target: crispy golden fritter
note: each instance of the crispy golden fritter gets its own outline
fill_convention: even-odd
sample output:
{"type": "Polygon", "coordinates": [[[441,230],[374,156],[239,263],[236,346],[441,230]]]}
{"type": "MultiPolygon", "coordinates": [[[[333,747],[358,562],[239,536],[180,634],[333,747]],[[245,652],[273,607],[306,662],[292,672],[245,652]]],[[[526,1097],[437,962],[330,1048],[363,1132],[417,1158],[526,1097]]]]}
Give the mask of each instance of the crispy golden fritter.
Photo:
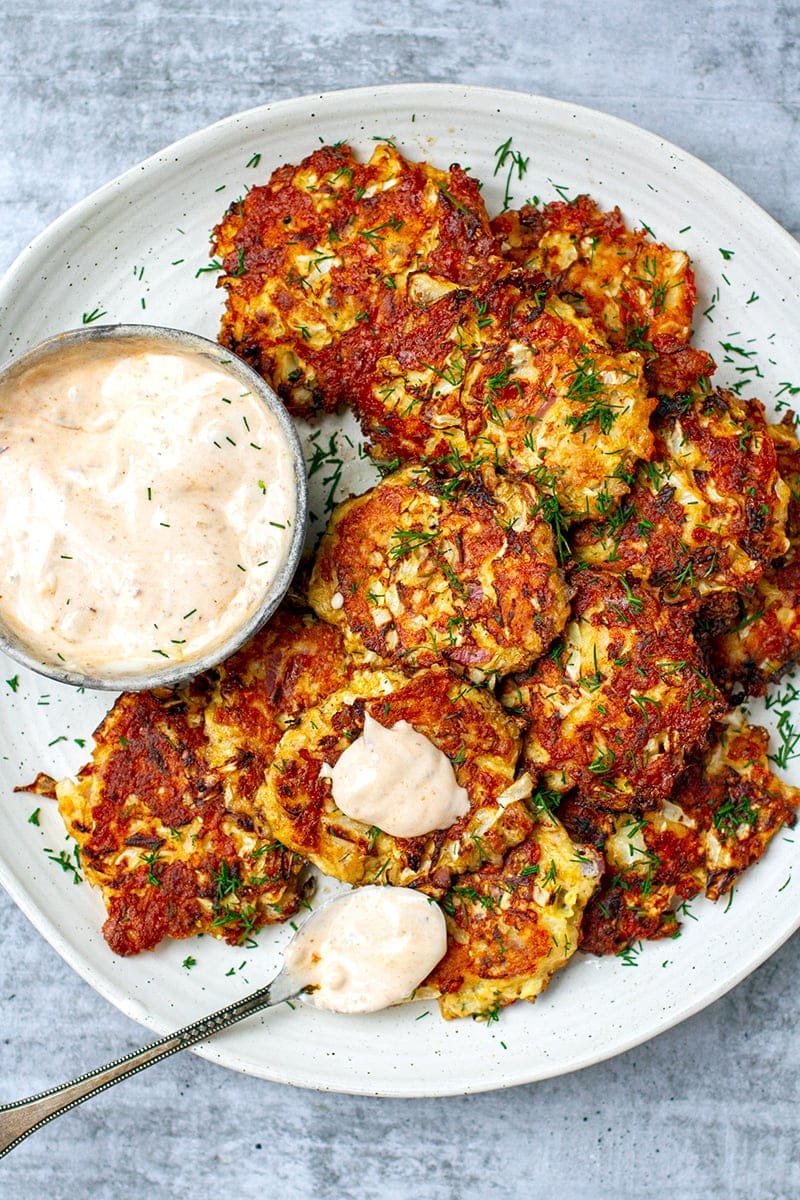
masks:
{"type": "Polygon", "coordinates": [[[779,678],[795,666],[800,658],[800,559],[794,558],[788,563],[768,568],[751,593],[741,598],[742,614],[735,626],[706,641],[704,647],[712,677],[725,692],[734,695],[763,695],[769,683],[779,678]]]}
{"type": "Polygon", "coordinates": [[[123,693],[96,732],[94,755],[75,780],[67,779],[55,785],[59,808],[67,829],[77,843],[87,880],[101,888],[108,915],[102,931],[111,949],[124,956],[154,947],[164,937],[182,938],[202,932],[211,933],[237,945],[266,924],[283,920],[296,911],[302,898],[301,860],[271,838],[253,833],[252,822],[225,807],[221,775],[209,764],[203,705],[179,694],[123,693]]]}
{"type": "Polygon", "coordinates": [[[728,892],[742,871],[761,858],[770,840],[782,825],[794,825],[796,808],[800,801],[800,791],[781,780],[772,772],[768,761],[769,734],[763,727],[749,726],[741,710],[733,710],[720,723],[716,736],[709,749],[701,755],[695,755],[676,788],[673,799],[702,835],[706,869],[705,893],[712,901],[728,892]]]}
{"type": "Polygon", "coordinates": [[[574,787],[600,807],[620,810],[648,808],[668,795],[683,765],[684,756],[704,743],[710,724],[725,706],[709,677],[693,635],[694,609],[693,605],[664,605],[652,588],[610,573],[579,569],[569,579],[575,590],[570,617],[563,638],[528,672],[506,679],[501,696],[504,703],[531,723],[524,741],[523,762],[534,776],[541,772],[546,788],[563,793],[574,787]]]}
{"type": "Polygon", "coordinates": [[[487,286],[451,295],[414,314],[407,328],[399,330],[366,380],[355,404],[363,427],[372,440],[374,456],[384,460],[426,460],[453,471],[464,461],[488,461],[515,474],[545,481],[555,492],[566,515],[571,519],[606,513],[629,488],[629,475],[640,458],[648,459],[654,447],[648,423],[656,402],[647,396],[640,354],[611,352],[601,331],[554,295],[551,288],[520,272],[510,271],[487,286]]]}
{"type": "Polygon", "coordinates": [[[737,695],[763,695],[768,684],[793,667],[800,656],[800,476],[800,450],[793,413],[787,413],[781,423],[767,427],[775,447],[779,474],[790,491],[786,527],[788,546],[785,556],[769,565],[753,589],[738,596],[738,609],[729,623],[721,628],[710,625],[704,645],[713,678],[726,692],[737,695]]]}
{"type": "MultiPolygon", "coordinates": [[[[600,888],[587,906],[581,929],[580,949],[599,955],[620,953],[637,941],[677,936],[679,928],[677,909],[703,889],[706,873],[702,841],[696,830],[686,822],[680,811],[668,802],[660,809],[635,816],[629,813],[603,815],[602,851],[606,864],[606,872],[600,888]]],[[[579,802],[566,815],[571,824],[577,817],[579,802]]]]}
{"type": "Polygon", "coordinates": [[[262,819],[256,834],[254,800],[280,737],[303,710],[346,682],[351,669],[339,632],[308,614],[283,606],[249,644],[214,671],[198,677],[185,691],[123,695],[98,729],[93,757],[77,778],[54,785],[63,818],[78,844],[88,880],[102,889],[109,916],[103,931],[112,949],[123,955],[150,948],[165,936],[180,937],[207,931],[237,944],[268,923],[283,920],[297,910],[302,898],[301,859],[277,843],[262,819]]]}
{"type": "Polygon", "coordinates": [[[693,756],[669,799],[658,809],[639,816],[589,813],[581,802],[568,804],[565,819],[572,836],[593,832],[592,843],[602,850],[607,866],[602,885],[585,910],[580,947],[595,954],[618,953],[640,940],[676,935],[681,904],[703,891],[712,901],[729,892],[743,869],[760,859],[773,835],[786,824],[793,825],[800,792],[779,780],[770,769],[767,756],[768,735],[765,729],[748,726],[741,712],[731,713],[719,723],[709,748],[693,756]]]}
{"type": "Polygon", "coordinates": [[[602,865],[592,849],[574,844],[556,819],[542,815],[525,841],[509,852],[503,864],[489,865],[455,880],[442,902],[448,926],[448,951],[422,987],[437,992],[442,1015],[448,1019],[462,1016],[495,1017],[499,1009],[519,999],[534,1000],[546,987],[555,971],[566,965],[577,947],[580,922],[585,905],[596,888],[602,865]]]}
{"type": "Polygon", "coordinates": [[[276,389],[294,414],[307,416],[321,409],[330,411],[352,401],[363,375],[371,372],[388,336],[417,306],[438,295],[491,276],[503,265],[476,182],[456,165],[446,172],[404,159],[391,144],[378,144],[368,164],[358,162],[348,145],[323,146],[297,165],[278,168],[266,185],[254,188],[233,204],[213,234],[213,251],[225,265],[219,281],[228,294],[219,340],[254,366],[276,389]]]}
{"type": "Polygon", "coordinates": [[[649,458],[653,446],[647,422],[654,403],[646,394],[640,353],[610,350],[604,333],[525,271],[516,270],[503,259],[475,183],[456,165],[446,172],[404,159],[391,145],[378,145],[368,165],[358,163],[348,146],[322,147],[299,165],[279,168],[269,182],[233,205],[215,231],[213,247],[225,266],[219,282],[229,292],[219,340],[250,362],[273,384],[292,412],[303,416],[352,404],[377,457],[387,462],[486,458],[517,473],[546,469],[566,510],[588,516],[606,510],[627,488],[626,477],[640,457],[649,458]]]}
{"type": "Polygon", "coordinates": [[[520,724],[504,710],[488,691],[465,683],[443,668],[433,668],[409,678],[397,672],[368,671],[355,675],[347,686],[304,714],[297,727],[288,731],[277,746],[274,763],[256,800],[275,836],[331,876],[352,884],[380,882],[417,887],[437,897],[445,892],[453,874],[475,868],[480,862],[500,862],[506,849],[526,837],[529,822],[521,798],[526,788],[513,782],[521,743],[520,724]],[[471,806],[466,814],[451,826],[416,838],[397,838],[341,813],[333,799],[330,779],[321,771],[325,763],[332,767],[347,747],[363,732],[365,712],[388,729],[403,719],[426,737],[451,760],[458,784],[466,789],[471,806]]]}
{"type": "Polygon", "coordinates": [[[308,613],[283,606],[276,612],[261,632],[247,645],[193,687],[207,693],[204,716],[208,761],[221,774],[226,808],[252,827],[255,816],[254,798],[273,760],[275,748],[284,732],[296,723],[301,713],[344,685],[352,673],[352,665],[346,654],[341,633],[308,613]]]}
{"type": "Polygon", "coordinates": [[[320,545],[309,587],[309,601],[321,618],[342,628],[348,650],[363,658],[412,670],[442,662],[484,677],[521,669],[538,657],[562,629],[568,614],[568,594],[557,566],[551,527],[540,514],[542,498],[534,485],[499,476],[489,467],[443,480],[421,467],[411,466],[385,477],[372,491],[338,506],[320,545]]]}
{"type": "Polygon", "coordinates": [[[492,229],[503,241],[504,254],[512,261],[556,282],[560,293],[582,314],[590,315],[605,332],[614,351],[635,350],[644,354],[652,394],[671,395],[687,392],[712,374],[716,366],[708,354],[690,346],[692,319],[696,298],[695,279],[686,253],[654,241],[647,230],[628,231],[617,208],[604,213],[591,198],[583,194],[571,202],[554,202],[539,208],[527,204],[521,210],[503,213],[492,221],[492,229]]]}
{"type": "Polygon", "coordinates": [[[662,404],[654,420],[656,450],[653,460],[640,466],[629,496],[606,524],[587,523],[575,532],[574,548],[581,561],[613,571],[626,572],[660,589],[668,601],[720,591],[737,591],[754,586],[772,560],[784,554],[789,546],[785,534],[789,490],[778,474],[775,445],[768,432],[762,405],[756,400],[741,400],[728,391],[696,396],[692,401],[662,404]]]}
{"type": "Polygon", "coordinates": [[[629,489],[630,476],[639,459],[649,459],[654,449],[648,420],[656,404],[646,392],[641,355],[634,352],[610,352],[601,333],[588,319],[577,317],[569,306],[551,296],[538,305],[533,299],[517,305],[512,298],[498,308],[498,316],[509,332],[481,356],[474,369],[470,387],[485,398],[485,420],[479,441],[491,448],[500,466],[525,476],[546,469],[564,513],[572,520],[607,513],[629,489]]]}
{"type": "Polygon", "coordinates": [[[768,425],[768,433],[775,446],[778,472],[789,489],[789,496],[786,533],[790,543],[792,554],[796,553],[800,540],[800,442],[797,435],[797,415],[792,411],[787,411],[780,423],[768,425]]]}

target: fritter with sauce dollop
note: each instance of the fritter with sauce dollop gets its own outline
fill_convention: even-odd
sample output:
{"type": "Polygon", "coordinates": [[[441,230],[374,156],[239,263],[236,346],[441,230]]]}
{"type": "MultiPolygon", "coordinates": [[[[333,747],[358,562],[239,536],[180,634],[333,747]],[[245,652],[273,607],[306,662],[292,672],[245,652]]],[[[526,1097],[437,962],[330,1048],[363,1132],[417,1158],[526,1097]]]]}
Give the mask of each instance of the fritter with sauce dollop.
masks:
{"type": "Polygon", "coordinates": [[[345,650],[341,632],[310,614],[284,604],[250,643],[193,686],[205,696],[204,720],[208,762],[220,773],[226,807],[248,821],[252,829],[255,817],[254,798],[273,760],[275,748],[284,732],[295,724],[303,712],[346,684],[354,668],[345,650]]]}
{"type": "Polygon", "coordinates": [[[227,300],[219,340],[262,372],[298,418],[352,408],[385,475],[376,488],[339,506],[319,547],[307,594],[316,615],[285,604],[250,645],[182,691],[122,695],[97,731],[93,758],[73,780],[38,779],[35,790],[55,796],[89,881],[101,888],[108,912],[103,934],[119,955],[204,931],[238,944],[299,908],[307,865],[352,885],[387,883],[419,889],[442,904],[448,921],[448,952],[416,995],[438,995],[443,1016],[492,1017],[517,999],[534,999],[579,947],[597,954],[626,952],[637,941],[676,934],[681,905],[701,892],[717,900],[793,818],[800,793],[777,779],[768,765],[767,734],[728,708],[734,689],[757,693],[800,657],[800,449],[792,417],[768,427],[761,402],[708,387],[714,360],[690,344],[696,286],[689,259],[585,197],[488,217],[477,182],[456,164],[445,171],[408,160],[391,144],[379,144],[366,164],[345,144],[322,147],[232,204],[212,236],[227,300]],[[420,758],[442,768],[446,828],[400,837],[435,821],[378,828],[341,811],[333,795],[335,766],[367,729],[377,744],[401,721],[411,726],[420,758]]]}
{"type": "Polygon", "coordinates": [[[321,617],[342,629],[348,650],[354,655],[409,670],[444,663],[485,677],[522,669],[539,656],[562,629],[568,614],[568,593],[557,565],[552,529],[541,514],[543,498],[533,484],[502,477],[488,467],[443,480],[421,466],[411,466],[384,478],[373,490],[338,507],[321,542],[309,586],[309,601],[321,617]]]}
{"type": "Polygon", "coordinates": [[[391,671],[366,671],[355,675],[347,686],[304,714],[296,728],[289,730],[277,745],[274,762],[256,801],[273,834],[285,845],[307,858],[326,874],[352,884],[381,882],[419,888],[436,897],[445,893],[453,875],[502,858],[507,849],[525,838],[530,825],[522,798],[530,789],[530,780],[514,783],[521,742],[521,724],[504,710],[486,689],[472,686],[443,668],[432,668],[410,677],[391,671]],[[387,729],[404,720],[428,739],[451,761],[458,785],[466,789],[470,809],[450,827],[417,837],[399,838],[343,814],[336,805],[326,767],[333,767],[346,748],[363,733],[365,712],[387,729]]]}

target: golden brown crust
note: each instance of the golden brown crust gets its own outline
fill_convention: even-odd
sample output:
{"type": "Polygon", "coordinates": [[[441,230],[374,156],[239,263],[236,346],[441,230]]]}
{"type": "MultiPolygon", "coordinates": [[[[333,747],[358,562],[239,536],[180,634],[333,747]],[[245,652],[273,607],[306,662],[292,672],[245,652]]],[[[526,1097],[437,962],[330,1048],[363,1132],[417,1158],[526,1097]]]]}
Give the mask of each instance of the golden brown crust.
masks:
{"type": "Polygon", "coordinates": [[[687,255],[655,241],[646,230],[628,231],[618,208],[604,213],[591,198],[583,194],[571,202],[553,202],[540,209],[529,205],[516,212],[506,212],[492,221],[492,230],[503,239],[504,254],[512,261],[555,281],[560,293],[582,313],[591,315],[615,351],[636,350],[644,355],[651,392],[655,395],[674,395],[690,391],[714,372],[716,366],[708,354],[689,346],[696,295],[695,279],[687,255]]]}
{"type": "Polygon", "coordinates": [[[694,758],[679,782],[674,798],[701,834],[707,871],[705,893],[712,901],[728,892],[742,871],[761,858],[770,840],[782,826],[794,824],[796,807],[800,801],[800,791],[779,779],[769,767],[769,736],[766,729],[749,725],[740,710],[734,710],[720,723],[715,740],[705,753],[694,758]]]}
{"type": "Polygon", "coordinates": [[[237,945],[268,923],[283,920],[297,910],[301,899],[301,860],[268,837],[259,837],[223,803],[221,778],[208,762],[202,707],[181,696],[158,697],[149,692],[122,695],[96,732],[94,756],[75,781],[67,779],[57,784],[58,806],[69,832],[76,840],[87,879],[101,888],[108,913],[103,932],[111,949],[124,956],[152,948],[164,937],[182,938],[206,931],[237,945]]]}
{"type": "Polygon", "coordinates": [[[709,677],[693,635],[694,609],[691,605],[664,606],[651,588],[608,573],[586,570],[573,572],[570,582],[575,589],[570,618],[563,639],[529,671],[505,681],[502,693],[504,703],[531,723],[524,742],[524,761],[531,773],[542,773],[545,786],[559,793],[576,787],[599,808],[642,810],[669,794],[687,754],[704,743],[711,722],[725,707],[709,677]]]}
{"type": "Polygon", "coordinates": [[[540,515],[541,497],[534,485],[500,477],[487,468],[452,479],[437,479],[429,470],[411,466],[386,477],[370,492],[344,503],[335,512],[319,548],[309,587],[309,601],[321,618],[342,628],[349,652],[409,671],[442,663],[486,677],[520,669],[539,656],[562,629],[568,613],[568,595],[556,561],[552,530],[540,515]]]}
{"type": "Polygon", "coordinates": [[[580,922],[584,907],[597,886],[600,870],[598,856],[590,849],[573,843],[555,818],[543,817],[534,825],[525,841],[510,851],[502,864],[488,866],[457,879],[442,902],[448,925],[448,950],[423,986],[438,992],[441,1014],[448,1019],[464,1016],[495,1018],[500,1009],[520,999],[533,1001],[547,985],[555,971],[566,965],[577,947],[580,922]]]}
{"type": "Polygon", "coordinates": [[[74,780],[63,780],[56,787],[61,813],[78,846],[88,880],[101,888],[109,914],[103,932],[115,953],[132,954],[155,946],[164,937],[184,937],[205,931],[237,944],[270,923],[284,920],[297,911],[303,895],[302,860],[277,842],[262,818],[256,833],[254,800],[279,739],[303,709],[343,684],[352,671],[338,632],[308,614],[283,606],[254,640],[215,671],[197,678],[185,692],[123,694],[97,730],[93,758],[74,780]]]}
{"type": "Polygon", "coordinates": [[[230,208],[214,233],[213,251],[225,264],[219,282],[229,294],[219,340],[250,362],[271,382],[294,414],[307,416],[323,408],[330,411],[352,401],[363,375],[371,371],[386,339],[414,305],[421,288],[471,286],[502,265],[476,182],[456,165],[446,172],[404,159],[390,144],[377,145],[368,164],[358,162],[348,145],[323,146],[297,165],[279,168],[266,185],[254,188],[230,208]]]}
{"type": "Polygon", "coordinates": [[[789,496],[786,531],[793,553],[800,541],[800,442],[797,435],[797,415],[791,410],[785,413],[780,423],[767,425],[768,433],[775,447],[778,471],[789,490],[789,496]]]}
{"type": "Polygon", "coordinates": [[[657,448],[652,462],[640,466],[628,499],[610,521],[603,525],[587,523],[575,533],[575,552],[584,562],[613,571],[630,573],[660,590],[670,602],[717,591],[739,591],[754,586],[772,560],[784,554],[789,545],[785,533],[789,491],[778,473],[775,447],[766,425],[763,406],[757,400],[740,400],[729,392],[718,392],[660,408],[653,422],[657,448]]]}
{"type": "Polygon", "coordinates": [[[742,613],[735,626],[705,641],[705,649],[711,674],[717,684],[726,692],[735,696],[764,694],[768,685],[793,668],[800,658],[800,559],[795,558],[787,564],[768,568],[751,593],[742,598],[742,613]]]}
{"type": "Polygon", "coordinates": [[[486,461],[524,478],[544,473],[569,519],[606,513],[628,489],[630,473],[640,457],[649,458],[653,447],[648,421],[656,402],[646,395],[641,356],[635,353],[614,354],[593,321],[580,317],[533,277],[510,270],[483,288],[449,296],[414,314],[412,322],[391,341],[359,396],[356,408],[378,459],[430,461],[451,472],[463,462],[486,461]]]}
{"type": "Polygon", "coordinates": [[[677,936],[679,929],[678,908],[702,890],[706,879],[705,860],[701,839],[693,828],[657,809],[640,816],[620,814],[607,818],[602,844],[607,867],[602,884],[587,906],[581,927],[580,949],[599,955],[622,953],[636,942],[677,936]]]}
{"type": "Polygon", "coordinates": [[[214,233],[214,249],[225,265],[219,281],[229,294],[219,339],[249,361],[274,385],[293,413],[305,416],[349,404],[356,410],[376,458],[386,461],[440,461],[483,459],[522,475],[545,468],[566,511],[590,516],[606,510],[627,490],[627,477],[639,457],[649,458],[653,447],[647,421],[654,405],[643,382],[643,358],[638,352],[610,350],[602,328],[561,301],[542,277],[515,268],[502,257],[474,181],[455,165],[447,172],[406,160],[391,145],[380,145],[367,165],[358,163],[348,146],[322,147],[296,167],[284,166],[230,209],[214,233]]]}
{"type": "Polygon", "coordinates": [[[498,312],[499,324],[508,332],[484,351],[476,364],[470,386],[475,394],[485,396],[485,416],[478,442],[490,448],[498,464],[523,477],[545,468],[564,512],[571,521],[608,512],[629,489],[630,476],[639,459],[650,459],[654,449],[648,421],[656,403],[648,396],[644,381],[642,357],[636,352],[612,353],[594,322],[576,316],[570,306],[551,296],[537,303],[536,298],[516,303],[512,292],[498,312]]]}
{"type": "Polygon", "coordinates": [[[349,685],[305,713],[298,726],[285,734],[276,750],[275,761],[258,796],[259,808],[277,837],[329,875],[352,884],[380,882],[415,887],[437,896],[445,892],[453,874],[474,868],[480,861],[498,862],[507,848],[526,837],[528,823],[523,803],[502,796],[513,783],[521,742],[519,723],[505,712],[489,691],[469,685],[442,668],[433,668],[408,678],[397,672],[367,671],[355,675],[349,685]],[[325,763],[332,767],[351,742],[362,733],[365,712],[387,728],[404,719],[427,738],[451,760],[458,784],[466,789],[471,804],[467,813],[450,827],[416,838],[397,838],[343,814],[333,800],[330,779],[320,773],[325,763]]]}
{"type": "Polygon", "coordinates": [[[800,657],[800,514],[800,451],[794,413],[788,412],[779,424],[768,425],[768,433],[775,447],[778,471],[789,492],[786,526],[788,545],[785,556],[769,565],[753,589],[737,597],[738,609],[729,623],[721,628],[712,623],[708,627],[704,645],[713,677],[726,692],[736,695],[763,695],[768,684],[792,669],[800,657]]]}
{"type": "Polygon", "coordinates": [[[204,718],[208,760],[220,773],[227,807],[252,829],[256,814],[254,799],[273,760],[275,748],[286,729],[295,724],[301,713],[344,685],[352,674],[353,666],[346,653],[340,632],[315,618],[313,614],[283,605],[249,644],[194,686],[206,693],[204,718]]]}
{"type": "MultiPolygon", "coordinates": [[[[600,889],[587,907],[581,931],[581,949],[597,954],[619,953],[639,940],[677,935],[681,905],[702,891],[713,901],[730,892],[742,871],[762,857],[771,838],[785,825],[793,825],[800,792],[777,778],[769,767],[767,730],[749,726],[740,711],[727,715],[716,727],[710,747],[692,757],[669,799],[659,809],[640,815],[605,816],[595,827],[595,845],[601,847],[608,866],[600,889]]],[[[587,831],[587,823],[573,804],[567,826],[587,831]]]]}

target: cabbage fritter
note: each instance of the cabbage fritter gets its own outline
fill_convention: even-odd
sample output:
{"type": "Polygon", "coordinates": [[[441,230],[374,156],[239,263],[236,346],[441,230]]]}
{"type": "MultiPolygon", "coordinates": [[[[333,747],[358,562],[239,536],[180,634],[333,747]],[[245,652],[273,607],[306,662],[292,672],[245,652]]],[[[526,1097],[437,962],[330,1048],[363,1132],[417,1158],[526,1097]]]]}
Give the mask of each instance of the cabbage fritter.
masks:
{"type": "Polygon", "coordinates": [[[442,663],[485,677],[524,668],[540,655],[561,630],[568,616],[568,594],[557,566],[551,527],[540,514],[542,498],[534,485],[498,476],[489,468],[443,480],[421,467],[410,466],[384,478],[372,491],[338,506],[321,542],[309,586],[309,600],[319,616],[343,629],[348,650],[360,657],[410,670],[442,663]]]}
{"type": "Polygon", "coordinates": [[[502,864],[488,865],[456,879],[442,901],[448,927],[448,951],[422,986],[438,991],[441,1014],[448,1019],[465,1016],[496,1017],[500,1009],[519,999],[533,1001],[546,987],[555,971],[567,964],[577,947],[581,917],[585,906],[597,886],[601,864],[592,848],[574,844],[555,818],[542,816],[524,842],[511,850],[502,864]]]}
{"type": "Polygon", "coordinates": [[[225,265],[218,282],[229,293],[219,339],[257,369],[273,385],[293,414],[307,416],[322,409],[330,411],[350,402],[399,322],[431,295],[474,284],[494,274],[503,265],[476,182],[456,165],[446,172],[404,159],[391,144],[379,144],[367,165],[357,161],[348,145],[322,146],[298,165],[280,167],[265,186],[255,187],[232,205],[213,234],[213,252],[225,265]]]}
{"type": "Polygon", "coordinates": [[[79,846],[81,863],[89,881],[101,888],[108,915],[102,931],[111,949],[122,956],[153,948],[163,937],[184,938],[204,931],[238,945],[267,924],[284,920],[298,909],[302,898],[301,859],[273,840],[253,833],[252,821],[226,809],[221,775],[209,764],[203,705],[179,694],[123,693],[96,732],[94,755],[75,780],[67,779],[55,785],[59,808],[67,829],[79,846]]]}
{"type": "Polygon", "coordinates": [[[768,684],[795,666],[800,658],[800,559],[795,558],[787,564],[769,568],[756,584],[752,593],[742,598],[742,615],[734,627],[717,635],[704,644],[710,672],[716,683],[726,692],[733,695],[763,695],[768,684]]]}
{"type": "Polygon", "coordinates": [[[762,695],[768,684],[796,665],[800,655],[800,488],[800,445],[797,438],[794,413],[789,413],[779,425],[770,425],[768,429],[776,449],[779,472],[790,492],[786,529],[789,547],[785,557],[769,566],[752,591],[740,596],[740,610],[727,629],[714,630],[704,646],[712,675],[723,689],[733,694],[762,695]]]}
{"type": "Polygon", "coordinates": [[[797,433],[797,415],[792,411],[787,411],[780,423],[768,425],[768,433],[775,447],[778,471],[789,490],[789,495],[786,532],[792,550],[795,554],[800,543],[800,444],[797,433]]]}
{"type": "Polygon", "coordinates": [[[645,585],[608,573],[579,569],[569,580],[575,589],[570,618],[563,637],[530,671],[506,680],[501,697],[506,705],[530,722],[522,756],[532,774],[542,773],[546,788],[563,793],[575,787],[598,806],[616,810],[645,809],[668,795],[683,765],[684,756],[704,743],[710,724],[725,706],[708,676],[693,634],[694,606],[662,604],[657,593],[645,585]]]}
{"type": "Polygon", "coordinates": [[[254,798],[273,759],[275,748],[284,732],[296,723],[301,713],[344,685],[353,671],[339,631],[308,614],[284,605],[276,612],[261,632],[246,646],[194,685],[194,691],[208,692],[204,715],[208,762],[220,773],[226,808],[252,829],[255,815],[254,798]]]}
{"type": "MultiPolygon", "coordinates": [[[[709,748],[692,756],[671,797],[660,809],[640,815],[604,816],[595,827],[594,844],[601,849],[608,867],[601,888],[587,907],[582,927],[581,948],[597,954],[617,953],[639,940],[676,935],[680,905],[702,891],[713,901],[729,892],[742,871],[762,857],[770,840],[781,827],[794,824],[800,791],[777,778],[768,766],[768,731],[748,725],[742,713],[734,710],[717,725],[709,748]]],[[[588,833],[588,824],[573,804],[566,819],[573,836],[588,833]]]]}
{"type": "Polygon", "coordinates": [[[653,452],[648,420],[653,405],[643,381],[643,358],[637,351],[612,351],[601,328],[562,302],[543,278],[515,268],[502,257],[475,182],[456,165],[446,172],[404,159],[392,145],[378,145],[369,163],[360,165],[346,145],[321,148],[296,167],[286,165],[232,206],[214,233],[213,249],[224,265],[219,282],[229,293],[219,339],[251,363],[272,383],[293,413],[305,416],[351,404],[371,442],[371,454],[385,461],[451,461],[486,458],[519,474],[546,469],[564,510],[588,516],[606,511],[628,489],[627,477],[637,461],[653,452]]]}
{"type": "Polygon", "coordinates": [[[433,668],[409,678],[397,672],[369,671],[355,675],[348,685],[305,713],[297,727],[288,731],[277,746],[274,763],[256,800],[274,835],[329,875],[351,884],[380,883],[417,887],[435,897],[445,893],[453,874],[474,869],[483,862],[499,862],[506,850],[526,837],[529,824],[522,798],[530,786],[513,782],[521,743],[520,722],[505,712],[489,692],[466,683],[443,668],[433,668]],[[451,759],[458,784],[468,791],[469,812],[449,827],[415,838],[398,838],[343,814],[333,800],[330,778],[321,773],[324,763],[333,766],[347,747],[363,732],[365,712],[387,728],[404,719],[451,759]]]}
{"type": "Polygon", "coordinates": [[[586,563],[635,576],[660,589],[668,602],[718,591],[737,591],[754,586],[772,560],[782,556],[789,546],[785,535],[789,490],[778,473],[776,451],[759,400],[741,400],[729,392],[715,392],[684,401],[661,403],[653,423],[657,448],[652,462],[641,464],[629,495],[605,524],[588,523],[577,529],[573,544],[579,558],[586,563]]]}
{"type": "Polygon", "coordinates": [[[261,818],[256,834],[254,800],[280,737],[304,708],[345,684],[351,669],[339,632],[308,614],[284,606],[249,644],[214,671],[200,676],[184,691],[122,695],[96,733],[94,756],[75,781],[65,780],[55,786],[63,819],[78,843],[87,878],[102,889],[109,916],[103,931],[114,952],[128,954],[151,948],[165,936],[182,937],[206,931],[238,944],[266,924],[284,920],[298,909],[303,892],[301,859],[278,843],[261,818]]]}
{"type": "Polygon", "coordinates": [[[676,936],[679,930],[678,908],[703,890],[706,874],[702,842],[695,829],[685,822],[682,811],[667,803],[663,808],[642,814],[607,814],[604,819],[603,854],[606,864],[606,872],[600,888],[587,907],[581,928],[580,949],[600,955],[621,953],[637,941],[676,936]]]}
{"type": "Polygon", "coordinates": [[[603,514],[628,490],[630,473],[640,458],[648,459],[654,449],[648,422],[656,402],[648,397],[639,353],[612,353],[601,331],[554,295],[551,288],[520,272],[510,271],[487,286],[446,297],[417,312],[389,345],[359,394],[356,407],[376,457],[386,460],[428,460],[453,471],[464,461],[488,461],[519,476],[544,475],[569,520],[603,514]]]}
{"type": "Polygon", "coordinates": [[[479,440],[491,447],[499,464],[523,477],[546,468],[564,514],[571,520],[606,514],[629,489],[630,476],[639,459],[650,459],[654,446],[648,422],[656,402],[647,395],[641,356],[636,352],[612,353],[597,327],[554,297],[517,303],[507,287],[495,319],[508,331],[483,354],[476,364],[470,386],[485,397],[485,419],[479,440]]]}
{"type": "Polygon", "coordinates": [[[705,893],[713,901],[728,892],[742,871],[762,857],[771,838],[785,825],[794,826],[796,808],[800,801],[800,790],[779,779],[768,766],[769,734],[765,728],[749,726],[741,710],[733,710],[721,722],[709,749],[701,755],[694,755],[672,798],[696,826],[702,838],[706,869],[705,893]]]}
{"type": "Polygon", "coordinates": [[[716,366],[709,355],[690,346],[692,319],[697,294],[694,277],[687,255],[655,241],[646,230],[628,231],[618,208],[604,213],[591,198],[583,194],[571,202],[552,202],[540,208],[528,205],[492,219],[492,230],[503,239],[503,253],[512,261],[557,283],[560,294],[584,315],[590,315],[604,331],[614,351],[635,350],[644,354],[650,388],[656,396],[686,393],[712,374],[716,366]]]}

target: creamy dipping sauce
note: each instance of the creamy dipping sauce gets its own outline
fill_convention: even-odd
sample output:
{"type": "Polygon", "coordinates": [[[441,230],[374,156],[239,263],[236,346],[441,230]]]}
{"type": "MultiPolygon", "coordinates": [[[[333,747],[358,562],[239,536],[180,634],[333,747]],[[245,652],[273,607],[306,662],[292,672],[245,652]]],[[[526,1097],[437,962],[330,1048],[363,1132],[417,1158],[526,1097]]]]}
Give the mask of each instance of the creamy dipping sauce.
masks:
{"type": "Polygon", "coordinates": [[[325,764],[320,774],[331,779],[332,792],[335,803],[344,814],[396,837],[410,838],[448,827],[469,811],[470,803],[467,791],[458,784],[451,761],[428,739],[402,719],[389,730],[366,713],[363,735],[354,740],[341,755],[333,767],[325,764]]]}
{"type": "Polygon", "coordinates": [[[362,1013],[376,1011],[409,998],[445,953],[447,944],[445,920],[439,906],[424,894],[409,889],[386,886],[364,886],[334,901],[314,914],[288,947],[285,958],[287,970],[315,988],[307,997],[317,1007],[342,1013],[362,1013]]]}
{"type": "Polygon", "coordinates": [[[156,341],[121,339],[65,347],[7,377],[0,383],[0,608],[6,623],[41,660],[95,677],[141,673],[196,659],[221,646],[260,606],[265,593],[285,562],[297,517],[293,454],[277,419],[243,381],[201,353],[188,350],[165,351],[156,341]]]}

